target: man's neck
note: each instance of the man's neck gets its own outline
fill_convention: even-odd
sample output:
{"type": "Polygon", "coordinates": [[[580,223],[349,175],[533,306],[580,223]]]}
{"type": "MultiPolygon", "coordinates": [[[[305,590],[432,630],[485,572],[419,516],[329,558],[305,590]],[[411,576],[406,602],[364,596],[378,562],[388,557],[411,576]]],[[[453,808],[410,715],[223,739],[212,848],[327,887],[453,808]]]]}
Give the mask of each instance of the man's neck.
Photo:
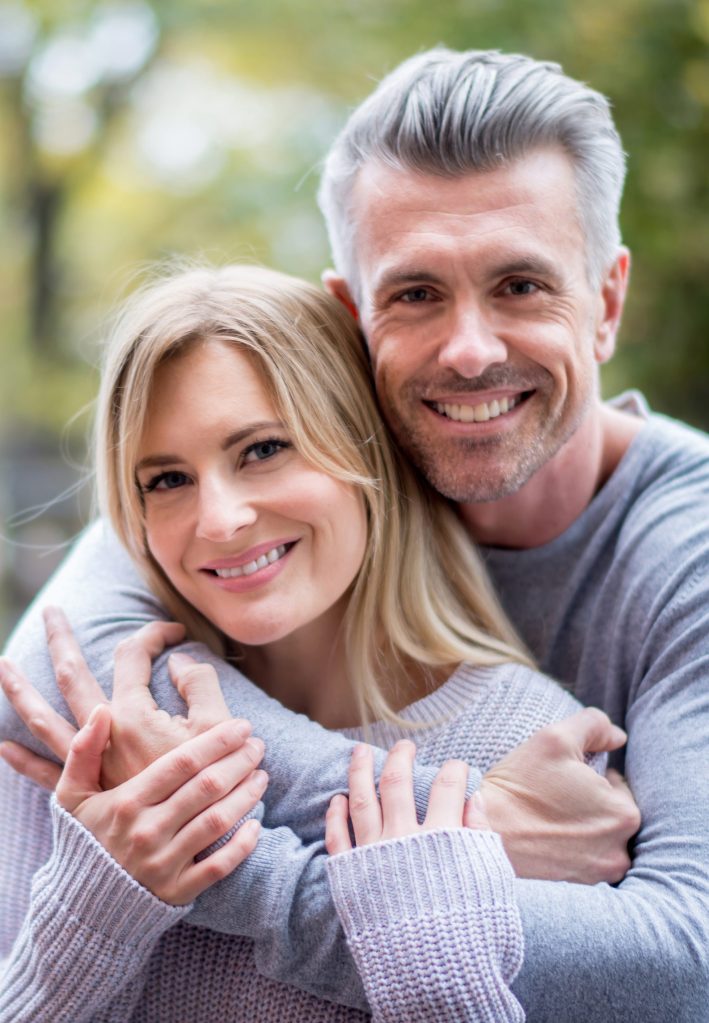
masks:
{"type": "Polygon", "coordinates": [[[481,545],[517,549],[540,547],[561,535],[582,513],[616,468],[630,444],[643,425],[642,419],[599,403],[593,407],[579,428],[560,450],[516,492],[497,501],[459,505],[461,517],[475,540],[481,545]]]}

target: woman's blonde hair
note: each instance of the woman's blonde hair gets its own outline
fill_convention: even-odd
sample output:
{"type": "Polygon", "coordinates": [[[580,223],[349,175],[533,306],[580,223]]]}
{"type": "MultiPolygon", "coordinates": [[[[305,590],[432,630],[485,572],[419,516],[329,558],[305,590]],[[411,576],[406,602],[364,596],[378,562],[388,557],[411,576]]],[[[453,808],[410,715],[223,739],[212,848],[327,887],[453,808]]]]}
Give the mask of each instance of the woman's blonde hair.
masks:
{"type": "Polygon", "coordinates": [[[259,267],[234,265],[221,268],[191,268],[142,287],[126,304],[107,345],[98,406],[95,446],[99,504],[159,598],[194,639],[202,640],[221,655],[229,653],[228,640],[175,590],[149,551],[145,537],[143,505],[134,471],[157,367],[194,345],[211,341],[232,344],[250,356],[295,447],[315,467],[362,490],[368,523],[368,539],[362,565],[354,583],[344,623],[348,669],[364,723],[373,719],[399,720],[384,693],[411,663],[434,669],[464,661],[487,666],[510,660],[530,662],[498,602],[480,560],[453,508],[424,484],[396,450],[377,409],[365,346],[354,319],[335,299],[302,280],[259,267]]]}

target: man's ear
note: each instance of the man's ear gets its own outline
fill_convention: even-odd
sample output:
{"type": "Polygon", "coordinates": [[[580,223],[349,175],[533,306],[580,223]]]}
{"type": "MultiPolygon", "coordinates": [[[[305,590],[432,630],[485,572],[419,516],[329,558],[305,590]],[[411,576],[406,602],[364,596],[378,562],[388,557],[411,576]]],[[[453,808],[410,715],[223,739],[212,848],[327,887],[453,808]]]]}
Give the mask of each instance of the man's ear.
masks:
{"type": "Polygon", "coordinates": [[[355,320],[359,320],[359,316],[358,309],[350,290],[344,278],[340,276],[332,269],[327,269],[322,274],[321,279],[323,286],[327,292],[337,299],[351,314],[355,320]]]}
{"type": "Polygon", "coordinates": [[[617,257],[602,283],[599,294],[599,313],[594,346],[594,355],[598,363],[604,363],[610,359],[615,350],[616,337],[620,324],[629,279],[630,263],[630,251],[623,246],[619,251],[617,257]]]}

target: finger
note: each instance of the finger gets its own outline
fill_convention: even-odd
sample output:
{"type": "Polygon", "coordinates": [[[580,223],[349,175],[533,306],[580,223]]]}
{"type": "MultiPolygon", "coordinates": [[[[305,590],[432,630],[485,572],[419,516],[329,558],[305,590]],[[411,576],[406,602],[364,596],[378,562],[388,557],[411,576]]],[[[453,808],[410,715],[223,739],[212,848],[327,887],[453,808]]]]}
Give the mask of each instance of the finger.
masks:
{"type": "Polygon", "coordinates": [[[581,758],[585,753],[594,752],[609,752],[623,746],[627,739],[626,733],[620,728],[612,723],[606,714],[597,708],[588,707],[557,723],[553,726],[554,730],[565,736],[577,747],[581,758]]]}
{"type": "Polygon", "coordinates": [[[202,726],[208,727],[221,720],[231,717],[231,713],[224,700],[217,673],[212,665],[198,662],[188,654],[179,651],[172,654],[167,661],[171,678],[188,708],[188,717],[197,727],[202,726]]]}
{"type": "Polygon", "coordinates": [[[348,826],[349,810],[349,804],[348,799],[345,795],[339,794],[332,797],[326,816],[325,842],[327,851],[331,856],[352,850],[352,845],[348,826]]]}
{"type": "Polygon", "coordinates": [[[382,772],[379,785],[383,825],[382,838],[397,837],[410,834],[418,829],[413,790],[413,763],[416,751],[414,743],[408,740],[402,740],[395,745],[389,753],[382,772]]]}
{"type": "Polygon", "coordinates": [[[348,777],[349,793],[349,808],[356,844],[365,845],[380,840],[382,833],[382,815],[374,781],[373,764],[373,752],[370,746],[362,743],[355,747],[351,757],[348,777]]]}
{"type": "Polygon", "coordinates": [[[468,828],[478,830],[492,830],[490,822],[485,811],[485,803],[481,792],[477,790],[466,803],[463,818],[463,825],[468,828]]]}
{"type": "MultiPolygon", "coordinates": [[[[263,741],[254,737],[250,737],[240,748],[215,762],[206,766],[199,772],[187,781],[168,799],[164,801],[165,825],[165,832],[174,835],[188,823],[223,798],[250,777],[262,759],[264,750],[263,741]]],[[[211,843],[207,842],[198,848],[197,852],[211,843]]]]}
{"type": "Polygon", "coordinates": [[[427,812],[423,827],[427,829],[462,826],[468,770],[468,765],[461,761],[452,760],[445,763],[437,774],[431,787],[427,812]]]}
{"type": "Polygon", "coordinates": [[[72,741],[76,733],[76,729],[57,713],[32,685],[20,670],[5,658],[0,658],[0,684],[4,693],[18,715],[24,722],[33,736],[39,740],[61,760],[65,761],[72,741]]]}
{"type": "Polygon", "coordinates": [[[59,689],[72,712],[76,721],[80,727],[86,723],[93,708],[98,704],[107,702],[107,698],[88,667],[68,621],[61,609],[54,607],[46,607],[43,612],[47,641],[59,689]]]}
{"type": "Polygon", "coordinates": [[[187,861],[194,858],[226,835],[233,828],[235,824],[253,810],[265,792],[268,782],[268,774],[262,770],[254,771],[223,798],[215,802],[188,823],[176,834],[173,844],[175,851],[187,861]]]}
{"type": "Polygon", "coordinates": [[[153,660],[163,652],[166,646],[174,644],[184,638],[185,631],[183,626],[178,623],[161,621],[153,621],[144,626],[118,644],[115,655],[113,700],[118,705],[135,705],[136,702],[153,708],[157,706],[148,688],[151,678],[153,660]]]}
{"type": "Polygon", "coordinates": [[[205,859],[196,864],[188,866],[181,878],[181,904],[187,904],[212,885],[227,876],[254,851],[261,831],[259,822],[254,819],[245,822],[225,844],[205,859]]]}
{"type": "Polygon", "coordinates": [[[159,758],[123,786],[124,794],[141,806],[153,805],[165,801],[205,768],[237,750],[243,745],[249,729],[239,720],[230,720],[216,725],[200,735],[188,740],[178,747],[159,758]]]}
{"type": "Polygon", "coordinates": [[[77,734],[72,742],[64,769],[57,785],[57,802],[71,812],[85,799],[101,790],[100,779],[102,755],[109,741],[111,726],[111,712],[107,704],[99,704],[92,712],[87,722],[77,734]]]}
{"type": "Polygon", "coordinates": [[[622,813],[624,820],[624,832],[631,838],[640,828],[642,821],[640,811],[633,796],[632,791],[624,777],[618,772],[613,769],[609,769],[605,778],[615,791],[619,799],[618,811],[622,813]]]}
{"type": "Polygon", "coordinates": [[[19,744],[8,741],[0,744],[0,756],[17,772],[44,788],[50,791],[54,790],[61,774],[62,768],[53,762],[38,756],[19,744]]]}

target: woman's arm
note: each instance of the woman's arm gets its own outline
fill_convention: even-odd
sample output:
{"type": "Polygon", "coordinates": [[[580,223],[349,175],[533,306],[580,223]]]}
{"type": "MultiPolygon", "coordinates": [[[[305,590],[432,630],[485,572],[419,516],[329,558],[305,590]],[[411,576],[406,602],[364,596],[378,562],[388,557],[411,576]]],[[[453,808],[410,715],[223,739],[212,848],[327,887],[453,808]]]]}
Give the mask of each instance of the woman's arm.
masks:
{"type": "Polygon", "coordinates": [[[328,874],[334,901],[364,985],[375,1023],[424,1023],[434,1018],[442,1023],[521,1023],[525,1014],[509,988],[522,963],[522,930],[513,890],[514,874],[497,835],[491,831],[478,792],[466,804],[467,765],[457,760],[445,763],[433,783],[426,818],[419,826],[413,805],[411,780],[415,748],[412,742],[399,742],[388,756],[377,796],[369,748],[362,746],[355,749],[350,770],[349,801],[343,796],[334,797],[328,816],[326,838],[329,853],[328,874]],[[352,848],[347,819],[352,823],[357,848],[352,848]]]}
{"type": "Polygon", "coordinates": [[[96,1018],[124,1023],[130,1017],[142,985],[141,974],[160,936],[187,913],[190,901],[213,882],[229,873],[255,847],[259,823],[250,820],[209,856],[195,863],[195,856],[254,806],[263,790],[252,770],[256,755],[244,744],[244,730],[232,721],[220,725],[159,760],[128,783],[106,793],[99,788],[100,759],[111,727],[108,707],[101,706],[74,739],[51,806],[52,852],[45,864],[33,849],[46,849],[49,819],[43,802],[26,782],[14,783],[6,768],[0,777],[0,810],[22,815],[24,830],[14,828],[15,838],[4,861],[1,925],[3,961],[0,1006],[0,1023],[89,1023],[96,1018]],[[13,894],[23,902],[33,873],[27,909],[17,936],[18,912],[12,914],[13,894]]]}

